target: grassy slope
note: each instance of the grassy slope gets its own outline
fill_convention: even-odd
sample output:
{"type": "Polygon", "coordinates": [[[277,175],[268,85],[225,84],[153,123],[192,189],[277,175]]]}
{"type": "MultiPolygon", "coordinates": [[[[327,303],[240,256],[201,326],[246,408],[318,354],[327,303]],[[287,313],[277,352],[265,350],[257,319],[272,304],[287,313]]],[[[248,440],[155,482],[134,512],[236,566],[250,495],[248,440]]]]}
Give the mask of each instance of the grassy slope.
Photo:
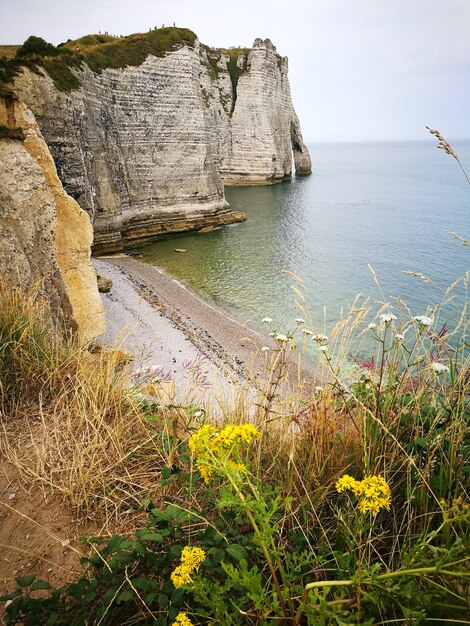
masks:
{"type": "Polygon", "coordinates": [[[84,61],[95,73],[107,68],[122,68],[129,65],[134,66],[140,65],[150,53],[160,57],[184,45],[193,47],[196,36],[193,32],[187,29],[172,27],[151,30],[147,33],[139,33],[121,38],[115,38],[104,35],[88,35],[76,40],[70,40],[58,47],[59,55],[51,57],[30,56],[22,59],[13,58],[13,46],[4,46],[10,51],[0,63],[0,91],[5,89],[20,68],[26,66],[34,71],[38,67],[44,68],[54,81],[57,88],[63,91],[69,91],[79,87],[79,81],[71,71],[71,67],[81,65],[84,61]],[[75,51],[80,46],[80,52],[75,51]]]}
{"type": "MultiPolygon", "coordinates": [[[[66,617],[57,623],[69,626],[80,611],[96,624],[107,611],[103,625],[148,624],[149,609],[155,624],[170,624],[181,607],[191,612],[195,626],[211,623],[241,625],[240,610],[254,616],[251,625],[268,624],[260,615],[270,615],[271,621],[299,626],[310,624],[462,623],[468,613],[470,508],[468,504],[469,441],[468,382],[468,321],[465,308],[453,336],[441,327],[445,308],[434,307],[435,320],[419,324],[403,305],[398,320],[360,298],[323,340],[329,347],[318,363],[319,388],[313,380],[311,394],[294,384],[290,394],[281,392],[280,381],[289,381],[286,356],[295,340],[300,349],[303,339],[279,340],[266,361],[266,380],[258,379],[259,396],[248,393],[233,406],[216,394],[213,405],[222,407],[227,421],[216,426],[238,426],[248,415],[261,434],[257,444],[231,459],[249,465],[246,474],[216,455],[203,454],[214,447],[209,440],[197,449],[188,449],[188,440],[206,418],[191,401],[185,406],[148,395],[143,379],[129,379],[118,352],[93,352],[61,341],[45,328],[36,292],[23,293],[0,280],[0,405],[2,416],[0,450],[34,494],[41,487],[61,496],[79,519],[93,520],[111,536],[124,527],[125,537],[97,559],[96,576],[87,588],[86,571],[58,610],[44,603],[42,622],[32,612],[40,609],[26,598],[22,608],[32,619],[7,623],[43,624],[66,607],[66,617]],[[345,472],[357,482],[364,477],[379,474],[391,485],[391,503],[377,512],[360,511],[358,496],[349,488],[334,487],[345,472]],[[197,545],[209,554],[194,586],[178,597],[169,577],[185,544],[197,545]],[[350,349],[364,332],[375,334],[378,352],[366,363],[357,360],[357,370],[349,366],[350,349]],[[127,541],[136,525],[144,524],[149,503],[153,505],[145,540],[127,541]],[[201,460],[218,470],[208,485],[199,478],[197,461],[201,460]],[[140,589],[156,589],[144,602],[133,583],[138,581],[140,589]],[[276,600],[275,578],[280,598],[287,598],[289,607],[276,600]],[[222,558],[232,569],[219,567],[222,558]]],[[[444,296],[448,302],[457,281],[444,296]]]]}
{"type": "MultiPolygon", "coordinates": [[[[80,82],[70,68],[81,66],[85,62],[91,70],[98,73],[107,68],[123,68],[127,66],[137,66],[143,63],[149,54],[160,57],[185,45],[193,48],[196,36],[191,30],[177,27],[166,27],[143,33],[138,33],[125,37],[116,37],[100,34],[90,34],[74,40],[70,40],[58,46],[56,56],[46,56],[32,55],[19,59],[14,56],[20,46],[0,46],[0,93],[9,93],[12,79],[22,67],[27,67],[36,73],[42,67],[53,80],[57,89],[67,92],[79,88],[80,82]]],[[[212,77],[216,79],[219,73],[218,63],[222,55],[228,55],[227,69],[231,78],[233,95],[231,114],[235,106],[238,80],[247,69],[245,63],[242,68],[237,65],[241,55],[247,58],[250,48],[215,48],[205,47],[208,57],[207,66],[212,77]]]]}
{"type": "Polygon", "coordinates": [[[160,57],[184,45],[193,47],[196,36],[191,30],[172,27],[151,30],[147,33],[138,33],[122,38],[108,38],[108,41],[99,41],[104,36],[94,35],[84,37],[78,40],[66,43],[66,47],[73,49],[80,45],[81,50],[80,54],[93,71],[99,72],[107,68],[122,68],[129,65],[134,66],[140,65],[150,53],[160,57]]]}

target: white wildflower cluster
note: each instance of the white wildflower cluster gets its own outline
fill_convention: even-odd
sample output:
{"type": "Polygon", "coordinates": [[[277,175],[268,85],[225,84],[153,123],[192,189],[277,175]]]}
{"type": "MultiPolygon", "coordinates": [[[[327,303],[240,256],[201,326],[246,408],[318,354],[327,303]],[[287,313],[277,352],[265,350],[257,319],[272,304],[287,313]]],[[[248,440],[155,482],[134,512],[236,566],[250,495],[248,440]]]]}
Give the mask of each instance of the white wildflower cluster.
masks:
{"type": "Polygon", "coordinates": [[[394,314],[390,313],[384,313],[379,316],[379,320],[384,324],[388,325],[393,321],[397,319],[397,318],[394,314]]]}
{"type": "Polygon", "coordinates": [[[423,327],[428,327],[432,325],[434,321],[432,317],[430,317],[423,315],[418,315],[413,318],[417,323],[423,327]]]}
{"type": "Polygon", "coordinates": [[[280,334],[276,334],[275,336],[275,340],[282,342],[286,342],[288,341],[288,337],[286,335],[280,334]]]}
{"type": "Polygon", "coordinates": [[[432,363],[431,364],[431,368],[438,374],[442,373],[446,373],[450,371],[449,367],[439,362],[434,362],[432,363]]]}
{"type": "Polygon", "coordinates": [[[369,323],[368,325],[368,329],[372,330],[376,328],[376,323],[369,323]]]}
{"type": "Polygon", "coordinates": [[[329,341],[327,340],[329,339],[328,336],[321,334],[313,334],[312,336],[312,340],[320,344],[324,344],[329,341]]]}
{"type": "Polygon", "coordinates": [[[297,325],[301,325],[305,324],[305,320],[301,318],[295,318],[295,321],[297,325]]]}
{"type": "Polygon", "coordinates": [[[269,317],[265,317],[262,319],[262,323],[269,324],[271,324],[273,321],[273,319],[269,317]]]}
{"type": "Polygon", "coordinates": [[[404,335],[402,334],[396,334],[395,337],[398,342],[399,342],[403,341],[404,337],[404,335]]]}

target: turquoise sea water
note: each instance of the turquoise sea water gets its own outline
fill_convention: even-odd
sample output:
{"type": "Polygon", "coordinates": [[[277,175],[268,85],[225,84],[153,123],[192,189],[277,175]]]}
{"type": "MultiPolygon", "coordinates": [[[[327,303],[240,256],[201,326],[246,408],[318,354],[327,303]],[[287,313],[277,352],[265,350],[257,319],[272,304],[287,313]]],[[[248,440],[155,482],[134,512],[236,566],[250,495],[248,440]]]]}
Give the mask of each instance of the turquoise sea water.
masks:
{"type": "MultiPolygon", "coordinates": [[[[376,273],[386,299],[401,296],[410,306],[413,315],[425,314],[428,307],[440,302],[446,287],[470,268],[470,249],[444,231],[452,231],[470,240],[470,189],[456,161],[437,148],[432,138],[422,142],[355,143],[315,144],[309,146],[314,171],[311,176],[298,178],[280,185],[226,189],[226,196],[233,209],[246,211],[249,218],[245,223],[228,226],[216,232],[175,236],[141,248],[143,261],[158,265],[209,301],[242,321],[251,320],[252,327],[261,328],[261,319],[266,316],[274,318],[278,330],[283,332],[294,327],[293,318],[302,316],[293,306],[295,295],[290,287],[293,282],[282,270],[289,270],[304,279],[307,291],[307,308],[319,330],[323,330],[324,306],[326,310],[324,331],[337,319],[340,309],[351,303],[358,292],[369,294],[371,302],[383,299],[368,270],[369,263],[376,273]],[[419,272],[431,278],[432,285],[401,272],[419,272]],[[185,254],[175,252],[175,248],[187,249],[185,254]]],[[[456,141],[453,146],[470,176],[470,141],[456,141]]],[[[457,302],[461,307],[466,296],[462,287],[455,291],[457,302]]]]}

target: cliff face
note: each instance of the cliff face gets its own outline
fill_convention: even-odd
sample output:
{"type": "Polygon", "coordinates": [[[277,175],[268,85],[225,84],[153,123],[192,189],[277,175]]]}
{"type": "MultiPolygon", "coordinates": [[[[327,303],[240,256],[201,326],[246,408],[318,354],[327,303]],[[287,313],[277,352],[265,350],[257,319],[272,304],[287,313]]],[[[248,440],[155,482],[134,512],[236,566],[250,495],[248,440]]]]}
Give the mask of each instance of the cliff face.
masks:
{"type": "Polygon", "coordinates": [[[42,280],[42,291],[49,310],[49,322],[57,328],[67,328],[78,333],[79,338],[86,343],[104,331],[104,313],[97,288],[96,277],[90,261],[90,248],[92,241],[92,228],[87,216],[73,199],[66,194],[58,178],[52,157],[31,112],[24,104],[11,97],[0,97],[0,124],[6,127],[20,127],[25,140],[5,138],[0,140],[0,273],[26,289],[42,280]]]}
{"type": "Polygon", "coordinates": [[[311,170],[310,158],[301,134],[299,121],[292,105],[288,75],[288,59],[277,55],[276,49],[269,40],[256,39],[251,50],[245,59],[239,59],[238,64],[247,69],[239,77],[236,93],[236,100],[230,124],[230,140],[228,149],[222,160],[220,171],[226,184],[247,184],[273,182],[290,178],[292,174],[292,154],[294,158],[296,174],[309,174],[311,170]]]}
{"type": "MultiPolygon", "coordinates": [[[[293,152],[297,173],[310,173],[310,160],[302,139],[298,120],[292,106],[287,75],[287,59],[279,57],[270,41],[256,40],[252,50],[220,51],[201,46],[196,38],[160,56],[149,54],[139,65],[92,70],[85,62],[72,69],[80,85],[70,91],[60,91],[45,71],[35,72],[25,69],[14,79],[14,90],[33,110],[54,158],[58,172],[67,192],[87,211],[94,225],[96,251],[119,250],[124,244],[139,243],[156,235],[239,221],[245,216],[230,211],[223,192],[224,182],[231,184],[276,182],[291,177],[293,152]]],[[[105,46],[120,45],[112,42],[105,46]]]]}

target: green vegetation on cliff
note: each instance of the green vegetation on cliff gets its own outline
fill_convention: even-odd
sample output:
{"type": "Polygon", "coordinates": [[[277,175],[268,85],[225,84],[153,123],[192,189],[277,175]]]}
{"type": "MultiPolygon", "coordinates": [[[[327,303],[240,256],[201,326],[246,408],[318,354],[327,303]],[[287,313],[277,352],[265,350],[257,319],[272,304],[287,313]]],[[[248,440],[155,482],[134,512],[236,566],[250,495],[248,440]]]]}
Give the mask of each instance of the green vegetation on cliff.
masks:
{"type": "Polygon", "coordinates": [[[11,93],[11,83],[20,70],[25,67],[36,73],[40,73],[41,69],[47,72],[59,90],[68,91],[79,87],[79,81],[71,71],[70,67],[81,65],[81,60],[78,55],[72,53],[69,49],[57,47],[36,36],[30,36],[22,46],[16,47],[15,57],[10,53],[0,58],[0,93],[11,93]]]}
{"type": "Polygon", "coordinates": [[[110,38],[106,41],[99,41],[106,36],[95,35],[84,37],[75,41],[68,42],[64,45],[69,49],[78,46],[82,49],[80,54],[91,69],[98,73],[107,68],[122,68],[126,66],[137,66],[143,63],[149,54],[160,57],[185,45],[193,48],[196,36],[193,32],[187,29],[169,27],[149,31],[145,33],[135,34],[121,38],[110,38]]]}
{"type": "MultiPolygon", "coordinates": [[[[143,63],[149,54],[160,57],[183,46],[194,47],[196,36],[191,30],[174,27],[166,27],[124,37],[115,37],[103,34],[95,34],[87,35],[75,40],[69,40],[56,46],[39,37],[31,36],[20,46],[0,46],[0,93],[9,92],[11,83],[20,70],[25,67],[36,73],[43,70],[51,77],[57,89],[67,92],[80,87],[80,81],[73,69],[81,67],[84,63],[94,72],[99,73],[108,67],[117,69],[129,66],[137,66],[143,63]]],[[[217,79],[221,71],[220,61],[222,57],[229,57],[226,66],[232,84],[232,104],[229,114],[233,113],[237,96],[237,87],[239,79],[247,70],[249,48],[212,48],[204,46],[207,56],[207,67],[212,78],[217,79]]]]}
{"type": "Polygon", "coordinates": [[[110,42],[115,40],[116,38],[112,36],[99,33],[101,34],[87,35],[75,40],[68,40],[64,43],[58,45],[59,48],[63,47],[67,47],[75,50],[75,46],[88,46],[101,44],[110,42]]]}
{"type": "Polygon", "coordinates": [[[107,68],[120,68],[140,65],[149,55],[162,56],[185,45],[190,47],[194,46],[196,35],[188,29],[169,27],[131,35],[127,37],[117,38],[106,35],[88,35],[76,40],[70,40],[56,47],[39,37],[32,36],[27,39],[24,44],[15,50],[16,56],[12,58],[11,51],[0,58],[0,91],[5,92],[16,74],[25,66],[36,72],[41,68],[47,72],[58,89],[62,91],[70,91],[79,87],[81,82],[70,69],[86,63],[91,70],[98,73],[107,68]]]}
{"type": "Polygon", "coordinates": [[[42,38],[35,36],[31,36],[24,42],[25,43],[16,50],[16,58],[19,58],[35,56],[55,56],[59,54],[58,49],[54,45],[47,42],[42,38]]]}
{"type": "Polygon", "coordinates": [[[219,63],[223,55],[229,57],[226,67],[230,77],[232,85],[232,103],[230,115],[233,113],[237,97],[237,87],[239,79],[248,69],[247,63],[250,50],[249,48],[227,48],[229,49],[220,48],[216,49],[205,46],[208,61],[207,66],[210,74],[213,79],[217,79],[220,72],[219,63]],[[241,66],[239,60],[242,59],[241,66]]]}

